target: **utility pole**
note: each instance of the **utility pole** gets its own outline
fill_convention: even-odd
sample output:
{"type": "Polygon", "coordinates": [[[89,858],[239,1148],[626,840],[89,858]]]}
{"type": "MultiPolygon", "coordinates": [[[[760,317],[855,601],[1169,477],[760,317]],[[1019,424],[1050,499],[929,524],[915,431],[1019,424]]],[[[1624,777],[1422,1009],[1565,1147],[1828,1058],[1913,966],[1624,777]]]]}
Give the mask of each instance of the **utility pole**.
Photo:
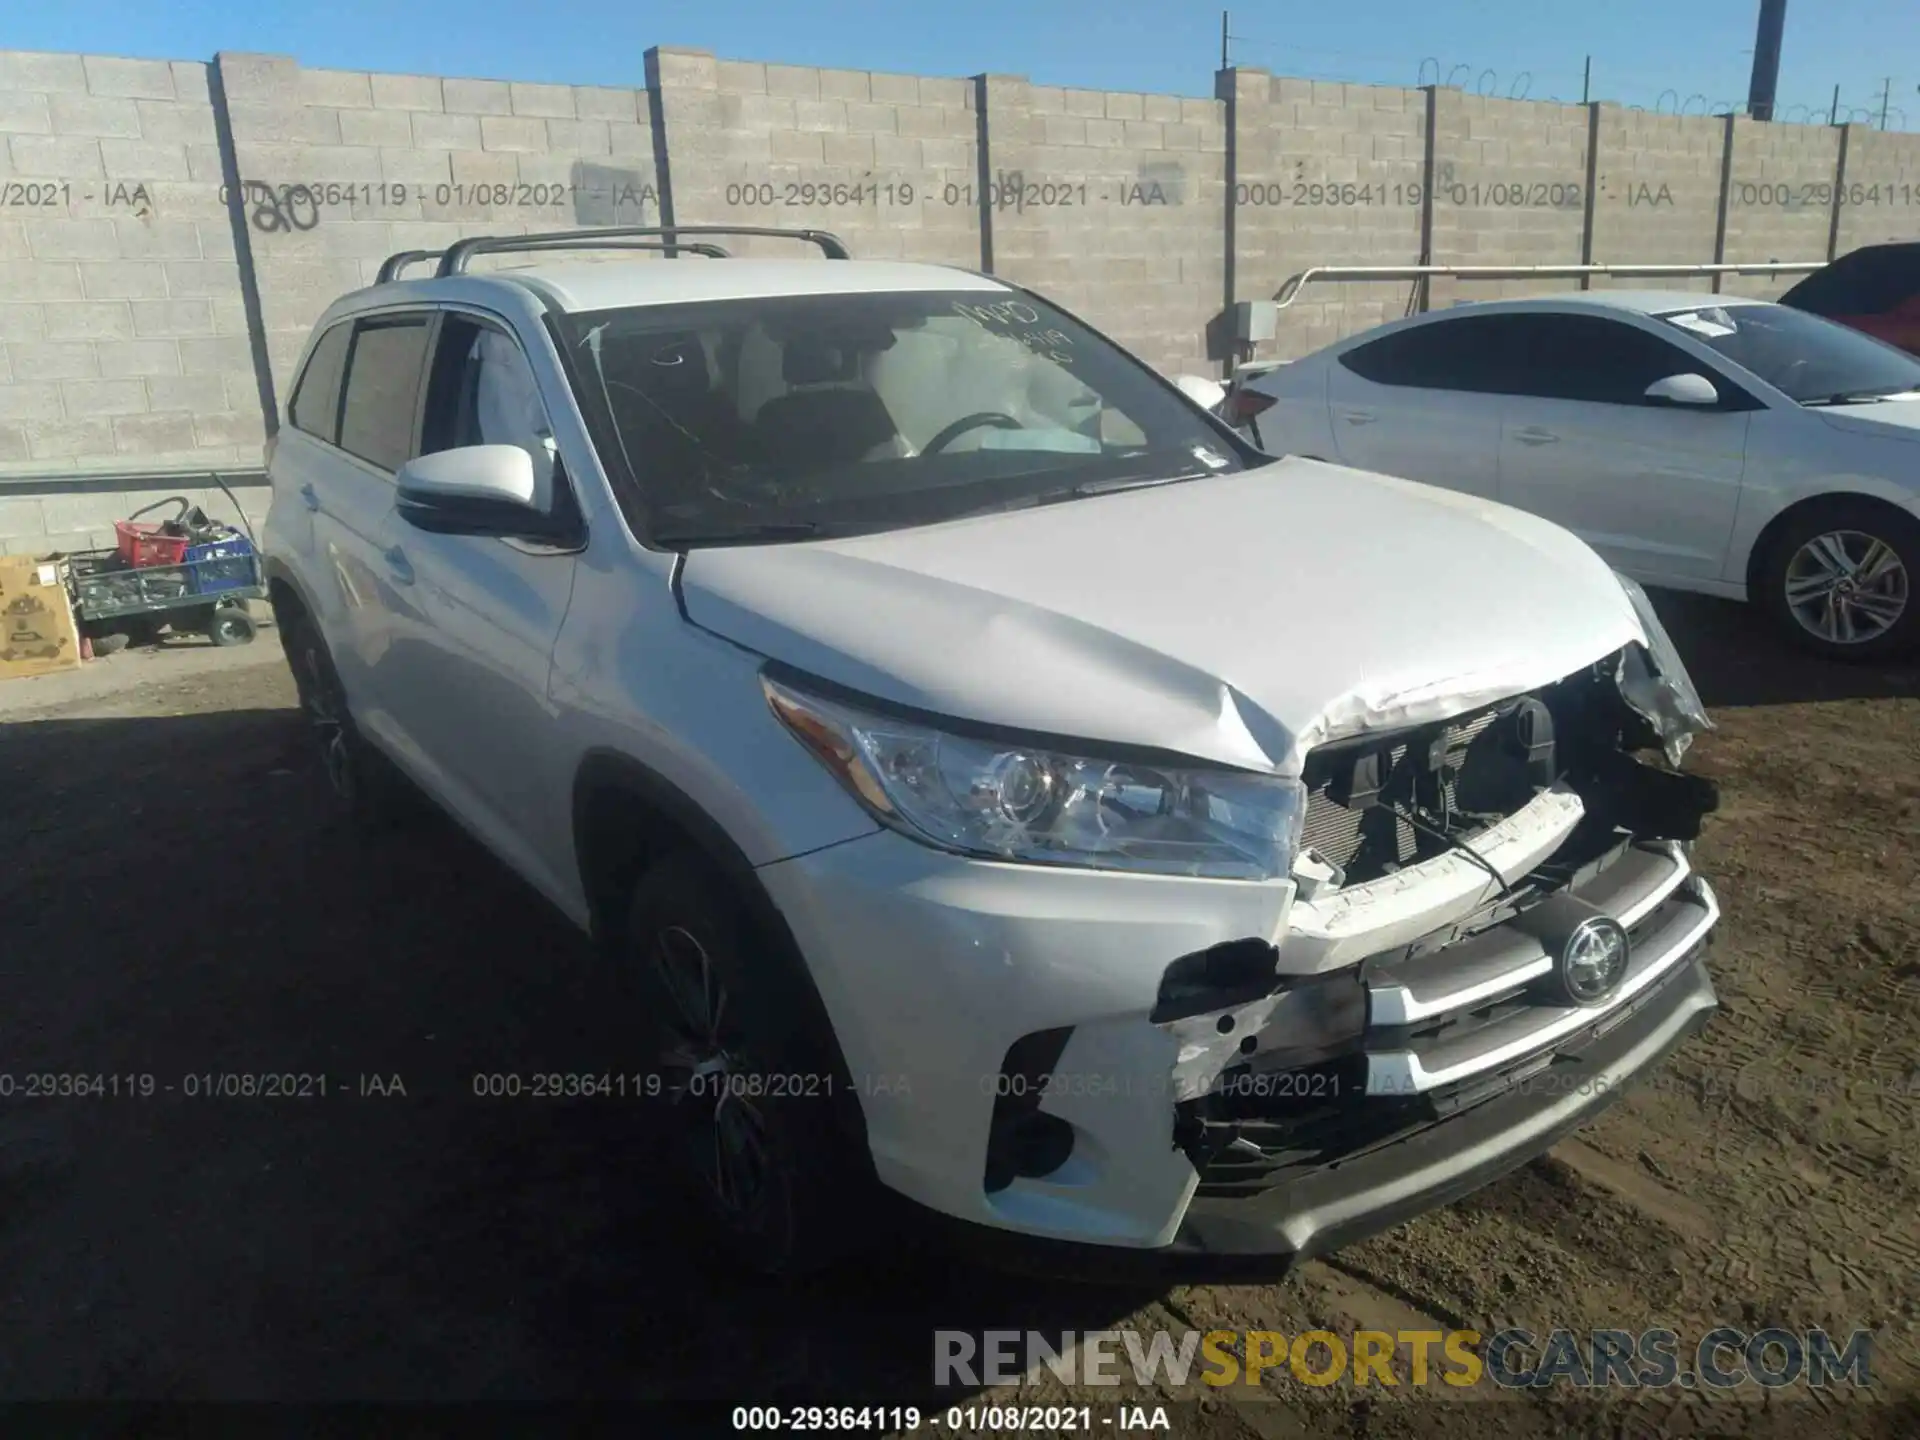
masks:
{"type": "Polygon", "coordinates": [[[1761,0],[1747,110],[1750,117],[1757,120],[1772,120],[1775,103],[1786,5],[1786,0],[1761,0]]]}

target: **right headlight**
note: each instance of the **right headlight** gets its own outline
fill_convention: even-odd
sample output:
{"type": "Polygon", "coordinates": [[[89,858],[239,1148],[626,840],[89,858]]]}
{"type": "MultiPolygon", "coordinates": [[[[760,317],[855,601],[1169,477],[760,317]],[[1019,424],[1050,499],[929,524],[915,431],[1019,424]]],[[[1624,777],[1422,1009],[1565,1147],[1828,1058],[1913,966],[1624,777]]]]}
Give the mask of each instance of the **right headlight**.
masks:
{"type": "Polygon", "coordinates": [[[880,822],[922,843],[956,853],[1003,861],[1161,874],[1261,880],[1289,874],[1299,838],[1306,797],[1297,780],[1189,764],[1146,763],[961,734],[934,724],[890,716],[763,677],[763,687],[774,714],[880,822]]]}

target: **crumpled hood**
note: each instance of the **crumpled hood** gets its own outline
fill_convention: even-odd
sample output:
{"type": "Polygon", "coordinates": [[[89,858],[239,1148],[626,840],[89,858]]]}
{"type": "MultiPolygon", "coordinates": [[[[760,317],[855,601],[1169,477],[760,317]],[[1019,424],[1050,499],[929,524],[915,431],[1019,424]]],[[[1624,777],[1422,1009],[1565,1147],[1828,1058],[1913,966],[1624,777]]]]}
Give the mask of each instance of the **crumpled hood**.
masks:
{"type": "Polygon", "coordinates": [[[1837,429],[1909,441],[1920,441],[1920,391],[1866,403],[1819,408],[1814,411],[1828,424],[1837,429]]]}
{"type": "Polygon", "coordinates": [[[691,621],[752,650],[855,690],[927,711],[1061,737],[1151,746],[1225,764],[1298,775],[1305,751],[1329,738],[1439,719],[1556,680],[1645,635],[1629,599],[1605,563],[1573,534],[1539,518],[1471,496],[1291,457],[1252,471],[885,534],[798,544],[694,550],[682,570],[682,598],[691,621]]]}

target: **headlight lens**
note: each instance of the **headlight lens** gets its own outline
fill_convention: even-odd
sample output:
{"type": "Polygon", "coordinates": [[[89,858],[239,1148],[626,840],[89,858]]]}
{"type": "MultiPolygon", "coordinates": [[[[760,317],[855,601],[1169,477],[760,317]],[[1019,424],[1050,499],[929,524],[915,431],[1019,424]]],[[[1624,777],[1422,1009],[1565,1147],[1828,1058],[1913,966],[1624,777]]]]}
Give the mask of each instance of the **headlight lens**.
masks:
{"type": "Polygon", "coordinates": [[[1616,677],[1624,700],[1655,729],[1670,763],[1678,767],[1694,735],[1714,728],[1686,668],[1643,588],[1630,578],[1615,571],[1648,637],[1643,660],[1630,648],[1616,677]]]}
{"type": "Polygon", "coordinates": [[[936,848],[1003,861],[1259,881],[1290,873],[1306,799],[1298,782],[1249,772],[1116,760],[965,736],[801,692],[769,677],[762,682],[774,714],[884,824],[936,848]]]}

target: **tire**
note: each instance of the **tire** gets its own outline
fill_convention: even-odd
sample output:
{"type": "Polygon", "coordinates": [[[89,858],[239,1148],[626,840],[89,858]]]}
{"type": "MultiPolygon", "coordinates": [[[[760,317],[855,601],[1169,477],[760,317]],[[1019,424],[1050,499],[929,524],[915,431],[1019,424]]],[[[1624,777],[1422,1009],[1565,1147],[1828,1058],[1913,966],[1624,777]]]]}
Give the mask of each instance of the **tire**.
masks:
{"type": "Polygon", "coordinates": [[[414,812],[416,803],[403,776],[358,733],[347,704],[345,691],[326,647],[312,624],[303,617],[281,626],[282,644],[294,677],[304,719],[315,742],[322,769],[337,804],[357,828],[371,833],[391,829],[414,812]]]}
{"type": "Polygon", "coordinates": [[[205,633],[214,646],[227,647],[249,644],[257,637],[257,626],[251,615],[242,608],[229,606],[216,608],[205,626],[205,633]]]}
{"type": "Polygon", "coordinates": [[[1801,649],[1835,660],[1869,662],[1909,653],[1920,645],[1920,594],[1913,593],[1920,576],[1920,523],[1889,506],[1869,501],[1838,497],[1813,505],[1791,518],[1770,544],[1759,570],[1760,599],[1786,637],[1801,649]]]}
{"type": "Polygon", "coordinates": [[[684,853],[665,857],[646,872],[633,893],[620,953],[613,958],[625,993],[639,1010],[663,1087],[663,1112],[683,1169],[698,1188],[723,1261],[759,1277],[788,1278],[817,1272],[853,1253],[875,1181],[856,1164],[851,1143],[833,1121],[834,1066],[831,1041],[811,1033],[790,982],[748,931],[741,904],[705,862],[684,853]]]}

